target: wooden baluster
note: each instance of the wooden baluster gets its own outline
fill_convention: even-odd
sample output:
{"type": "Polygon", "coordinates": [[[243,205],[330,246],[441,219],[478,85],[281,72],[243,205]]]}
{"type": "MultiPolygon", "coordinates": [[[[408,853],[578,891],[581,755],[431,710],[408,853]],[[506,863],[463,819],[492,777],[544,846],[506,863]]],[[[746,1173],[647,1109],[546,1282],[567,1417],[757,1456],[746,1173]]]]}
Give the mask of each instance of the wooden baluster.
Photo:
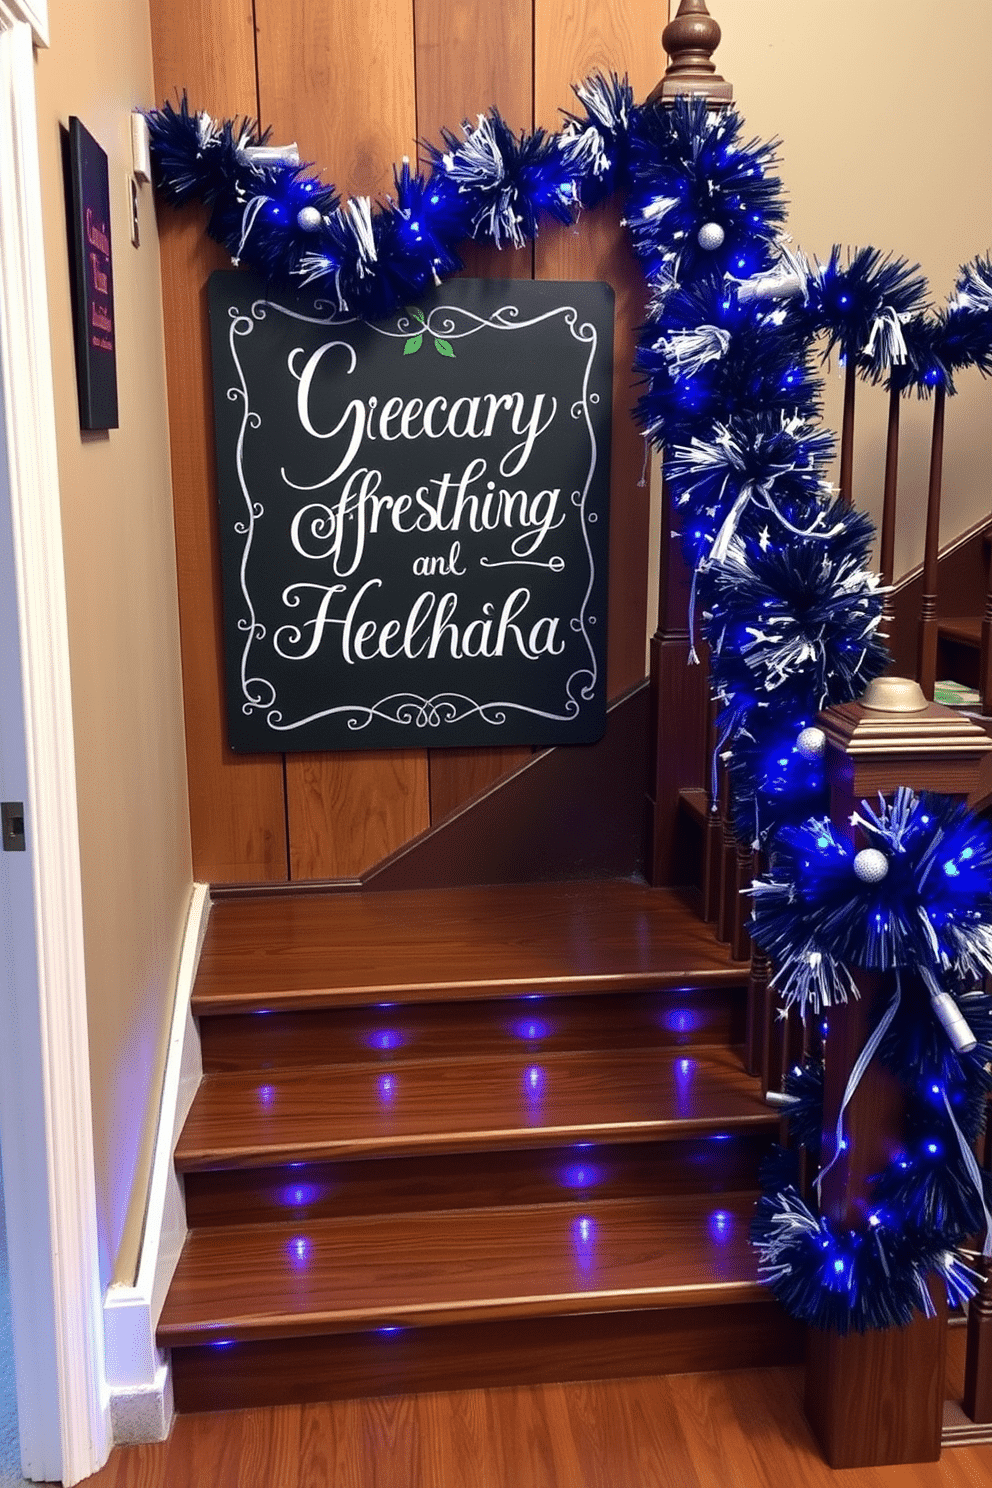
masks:
{"type": "Polygon", "coordinates": [[[886,591],[883,598],[882,632],[889,635],[894,616],[891,588],[894,576],[894,557],[898,478],[901,393],[894,385],[890,390],[883,490],[883,508],[880,539],[880,556],[879,565],[881,582],[886,591]]]}
{"type": "Polygon", "coordinates": [[[946,392],[942,385],[935,390],[929,477],[923,580],[923,594],[920,613],[918,649],[918,679],[925,696],[932,700],[936,679],[937,643],[937,590],[946,392]]]}
{"type": "MultiPolygon", "coordinates": [[[[937,1460],[940,1454],[947,1316],[937,1295],[938,1317],[917,1319],[906,1327],[846,1336],[809,1330],[805,1409],[829,1464],[835,1468],[937,1460]]],[[[978,725],[937,704],[927,704],[918,684],[887,676],[872,682],[863,702],[834,707],[820,717],[827,739],[827,762],[834,830],[852,836],[851,815],[862,797],[893,792],[900,785],[967,796],[977,782],[980,761],[992,745],[978,725]]],[[[887,1165],[902,1139],[903,1093],[892,1073],[876,1058],[865,1073],[845,1114],[846,1148],[822,1184],[822,1211],[841,1228],[861,1225],[871,1198],[872,1176],[887,1165]]],[[[835,1128],[849,1074],[881,1007],[890,999],[892,975],[855,972],[861,1000],[830,1008],[825,1046],[823,1163],[834,1156],[835,1128]]]]}
{"type": "Polygon", "coordinates": [[[731,958],[736,961],[749,961],[751,954],[751,941],[746,929],[747,922],[750,917],[750,900],[745,891],[749,889],[757,871],[757,855],[750,846],[738,840],[736,846],[736,870],[734,880],[734,902],[731,927],[730,944],[731,958]]]}
{"type": "Polygon", "coordinates": [[[704,0],[681,0],[678,12],[662,33],[662,44],[670,59],[664,78],[648,97],[648,105],[671,104],[676,97],[689,95],[704,96],[712,107],[725,107],[733,101],[733,86],[717,74],[711,57],[721,39],[721,28],[710,15],[704,0]]]}
{"type": "MultiPolygon", "coordinates": [[[[713,771],[711,766],[708,770],[707,791],[708,805],[704,837],[702,886],[703,898],[702,917],[705,923],[714,923],[717,919],[719,910],[722,861],[723,831],[719,787],[719,782],[714,788],[713,771]]],[[[709,705],[707,760],[712,762],[717,740],[716,720],[719,706],[712,698],[709,705]]]]}
{"type": "Polygon", "coordinates": [[[650,645],[652,742],[648,806],[650,839],[649,878],[655,887],[681,882],[677,837],[680,789],[688,787],[702,788],[706,779],[706,741],[708,710],[708,671],[701,665],[691,665],[688,620],[691,575],[681,553],[668,483],[663,483],[658,627],[650,645]]]}
{"type": "Polygon", "coordinates": [[[849,507],[853,501],[853,465],[855,410],[857,374],[856,357],[850,356],[846,362],[840,460],[839,493],[841,501],[849,507]]]}
{"type": "Polygon", "coordinates": [[[992,563],[990,561],[985,608],[982,624],[979,675],[979,684],[982,712],[988,715],[992,710],[992,563]]]}
{"type": "Polygon", "coordinates": [[[732,928],[736,910],[736,872],[737,856],[735,831],[730,794],[730,782],[726,767],[721,761],[719,770],[721,814],[722,848],[720,865],[719,904],[716,925],[716,939],[722,943],[729,945],[732,937],[732,928]]]}
{"type": "Polygon", "coordinates": [[[767,1046],[766,1032],[770,1019],[774,1014],[774,995],[769,988],[771,965],[766,953],[757,946],[753,946],[748,984],[745,1062],[748,1072],[753,1075],[761,1074],[764,1093],[770,1088],[779,1089],[778,1085],[769,1086],[765,1078],[765,1053],[767,1046]]]}

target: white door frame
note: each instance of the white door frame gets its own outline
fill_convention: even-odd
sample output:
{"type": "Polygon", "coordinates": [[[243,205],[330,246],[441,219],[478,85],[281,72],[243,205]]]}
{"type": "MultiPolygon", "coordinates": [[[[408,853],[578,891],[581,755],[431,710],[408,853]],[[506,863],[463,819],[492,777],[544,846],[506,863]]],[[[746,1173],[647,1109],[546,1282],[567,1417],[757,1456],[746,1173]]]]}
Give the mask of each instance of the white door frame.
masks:
{"type": "Polygon", "coordinates": [[[25,804],[27,851],[0,854],[0,941],[4,942],[0,978],[0,1137],[3,1153],[22,1469],[27,1477],[73,1485],[103,1465],[111,1446],[104,1360],[95,1193],[81,890],[68,642],[34,79],[33,41],[47,45],[47,0],[0,0],[0,569],[0,794],[25,804]]]}

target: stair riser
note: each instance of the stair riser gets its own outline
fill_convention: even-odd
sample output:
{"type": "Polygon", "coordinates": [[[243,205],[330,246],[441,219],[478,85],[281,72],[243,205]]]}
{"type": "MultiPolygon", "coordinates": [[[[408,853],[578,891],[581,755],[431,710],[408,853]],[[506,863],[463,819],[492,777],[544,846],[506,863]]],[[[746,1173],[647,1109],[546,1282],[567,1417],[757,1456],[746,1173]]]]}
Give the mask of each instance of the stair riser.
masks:
{"type": "Polygon", "coordinates": [[[695,1192],[700,1193],[756,1189],[758,1169],[778,1128],[771,1120],[766,1130],[662,1142],[571,1146],[556,1148],[375,1159],[239,1170],[217,1170],[185,1174],[187,1220],[190,1227],[284,1221],[297,1214],[302,1222],[321,1218],[481,1207],[569,1202],[584,1194],[595,1200],[695,1192]]]}
{"type": "Polygon", "coordinates": [[[455,1326],[240,1343],[172,1349],[173,1388],[178,1411],[220,1410],[446,1390],[796,1364],[802,1360],[803,1332],[771,1301],[751,1304],[572,1315],[455,1326]]]}
{"type": "Polygon", "coordinates": [[[203,1062],[206,1073],[325,1064],[389,1063],[390,1067],[412,1060],[516,1054],[526,1047],[546,1054],[593,1048],[614,1049],[743,1043],[747,992],[744,987],[718,986],[668,989],[643,993],[574,997],[533,995],[528,997],[474,1002],[389,1004],[294,1013],[276,1012],[202,1017],[200,1023],[203,1062]]]}

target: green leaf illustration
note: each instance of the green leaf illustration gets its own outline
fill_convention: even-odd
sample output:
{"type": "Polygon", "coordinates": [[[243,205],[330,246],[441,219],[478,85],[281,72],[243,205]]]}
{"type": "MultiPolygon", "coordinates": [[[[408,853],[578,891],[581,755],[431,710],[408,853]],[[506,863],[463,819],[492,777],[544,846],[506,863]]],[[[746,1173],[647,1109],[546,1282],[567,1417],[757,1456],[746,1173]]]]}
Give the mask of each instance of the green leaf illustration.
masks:
{"type": "Polygon", "coordinates": [[[416,306],[406,306],[405,308],[408,315],[413,319],[421,324],[425,324],[425,318],[421,309],[416,306]]]}
{"type": "Polygon", "coordinates": [[[418,352],[421,347],[423,339],[423,334],[418,334],[407,339],[404,348],[404,356],[418,352]]]}
{"type": "Polygon", "coordinates": [[[434,342],[435,347],[440,354],[444,356],[453,358],[455,354],[451,344],[443,338],[435,337],[434,342]]]}

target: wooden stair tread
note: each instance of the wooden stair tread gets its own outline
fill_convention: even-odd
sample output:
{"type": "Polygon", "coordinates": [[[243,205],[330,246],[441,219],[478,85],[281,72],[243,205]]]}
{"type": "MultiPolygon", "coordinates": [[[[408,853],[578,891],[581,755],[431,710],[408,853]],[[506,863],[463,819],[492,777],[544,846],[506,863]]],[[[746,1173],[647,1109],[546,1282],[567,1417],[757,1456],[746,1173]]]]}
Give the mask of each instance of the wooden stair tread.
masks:
{"type": "Polygon", "coordinates": [[[981,641],[982,617],[949,617],[938,619],[938,632],[941,637],[979,648],[981,641]]]}
{"type": "Polygon", "coordinates": [[[523,991],[575,993],[740,981],[745,973],[675,890],[657,890],[633,879],[412,891],[277,894],[219,900],[212,908],[193,995],[196,1015],[397,1001],[517,996],[523,991]]]}
{"type": "Polygon", "coordinates": [[[176,1148],[176,1164],[180,1171],[365,1155],[394,1155],[573,1142],[583,1140],[637,1141],[743,1125],[776,1126],[776,1118],[762,1098],[758,1081],[744,1073],[739,1056],[729,1049],[705,1046],[698,1049],[584,1052],[541,1057],[536,1050],[521,1051],[519,1057],[405,1064],[385,1074],[379,1066],[338,1066],[297,1070],[241,1071],[205,1077],[176,1148]]]}
{"type": "Polygon", "coordinates": [[[418,1325],[422,1327],[499,1318],[547,1316],[594,1311],[715,1305],[725,1302],[767,1301],[767,1292],[756,1281],[756,1258],[747,1236],[754,1195],[706,1195],[380,1217],[374,1226],[357,1219],[331,1219],[310,1223],[206,1228],[189,1235],[157,1328],[158,1345],[168,1347],[418,1325]]]}

